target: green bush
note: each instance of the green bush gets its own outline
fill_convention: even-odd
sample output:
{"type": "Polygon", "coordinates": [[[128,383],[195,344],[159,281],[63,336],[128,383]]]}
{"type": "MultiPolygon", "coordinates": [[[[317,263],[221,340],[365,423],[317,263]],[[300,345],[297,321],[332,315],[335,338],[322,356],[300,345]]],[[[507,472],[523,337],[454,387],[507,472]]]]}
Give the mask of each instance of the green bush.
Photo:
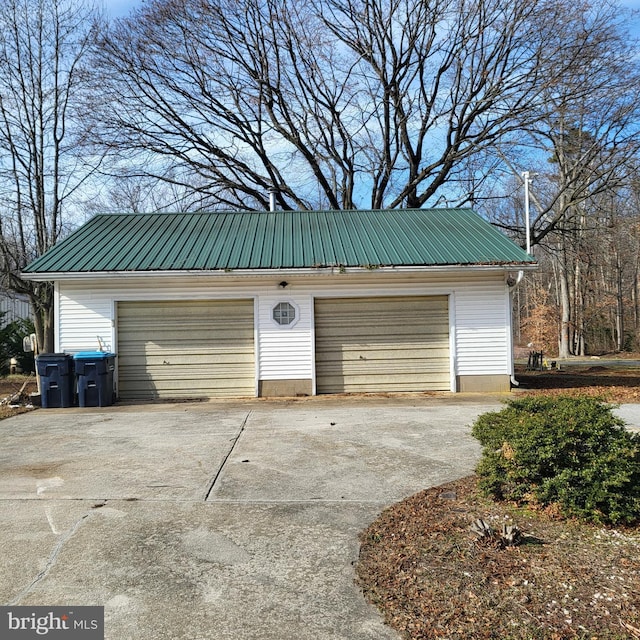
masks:
{"type": "Polygon", "coordinates": [[[612,407],[594,398],[554,397],[532,397],[510,400],[502,411],[483,414],[475,422],[472,433],[484,447],[477,469],[481,490],[496,499],[514,501],[521,505],[554,506],[565,516],[604,524],[631,523],[640,519],[640,435],[627,431],[622,420],[612,414],[612,407]]]}
{"type": "Polygon", "coordinates": [[[23,351],[23,338],[34,331],[34,327],[32,321],[27,319],[19,319],[9,323],[0,329],[0,375],[6,375],[9,371],[9,363],[11,358],[15,357],[23,373],[29,373],[35,371],[34,357],[33,353],[23,351]]]}

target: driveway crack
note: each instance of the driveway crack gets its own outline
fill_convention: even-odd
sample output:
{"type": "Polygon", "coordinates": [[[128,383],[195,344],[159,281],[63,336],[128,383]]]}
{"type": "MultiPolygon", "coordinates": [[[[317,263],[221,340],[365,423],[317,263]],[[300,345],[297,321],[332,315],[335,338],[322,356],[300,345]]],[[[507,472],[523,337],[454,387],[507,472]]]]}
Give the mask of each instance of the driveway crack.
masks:
{"type": "Polygon", "coordinates": [[[59,555],[66,544],[76,533],[86,519],[93,514],[88,512],[78,519],[71,528],[61,535],[53,549],[44,567],[27,586],[22,589],[12,600],[8,602],[5,606],[14,606],[19,604],[25,596],[29,594],[39,582],[46,578],[56,563],[59,555]]]}
{"type": "Polygon", "coordinates": [[[230,448],[223,460],[214,477],[209,485],[205,494],[204,501],[207,502],[225,466],[229,458],[233,452],[239,440],[245,429],[245,427],[249,418],[253,411],[249,411],[246,415],[236,436],[232,439],[230,448]]]}

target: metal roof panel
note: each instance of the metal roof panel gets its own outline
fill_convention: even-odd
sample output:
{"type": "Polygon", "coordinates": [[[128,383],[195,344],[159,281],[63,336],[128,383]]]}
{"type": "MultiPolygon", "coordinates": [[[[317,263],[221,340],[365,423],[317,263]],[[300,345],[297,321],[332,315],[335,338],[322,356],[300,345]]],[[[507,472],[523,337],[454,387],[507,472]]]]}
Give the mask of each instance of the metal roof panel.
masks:
{"type": "Polygon", "coordinates": [[[413,266],[532,263],[536,260],[471,209],[401,209],[395,210],[160,213],[154,214],[101,214],[96,216],[27,267],[24,273],[101,272],[312,268],[317,267],[413,266]]]}

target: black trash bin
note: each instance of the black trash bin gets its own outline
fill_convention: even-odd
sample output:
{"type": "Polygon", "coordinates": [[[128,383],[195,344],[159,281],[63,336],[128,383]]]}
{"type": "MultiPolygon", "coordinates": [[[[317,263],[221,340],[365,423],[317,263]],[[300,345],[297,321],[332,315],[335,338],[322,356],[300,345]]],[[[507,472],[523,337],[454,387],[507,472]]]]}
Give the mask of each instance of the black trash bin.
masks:
{"type": "Polygon", "coordinates": [[[114,400],[114,375],[116,354],[96,351],[97,352],[79,352],[74,355],[75,370],[77,382],[78,403],[80,407],[111,406],[114,400]]]}
{"type": "Polygon", "coordinates": [[[71,355],[63,353],[41,353],[36,358],[37,371],[40,378],[41,404],[42,408],[65,408],[73,406],[74,400],[75,379],[74,374],[74,361],[71,355]]]}

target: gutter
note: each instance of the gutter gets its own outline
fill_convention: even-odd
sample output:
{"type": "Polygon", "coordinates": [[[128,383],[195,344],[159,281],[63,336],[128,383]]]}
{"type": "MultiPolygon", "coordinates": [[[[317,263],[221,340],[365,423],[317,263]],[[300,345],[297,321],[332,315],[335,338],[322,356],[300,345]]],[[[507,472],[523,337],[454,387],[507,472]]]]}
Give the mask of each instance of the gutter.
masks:
{"type": "Polygon", "coordinates": [[[538,268],[538,263],[498,263],[491,264],[412,266],[392,266],[343,267],[339,265],[326,267],[250,269],[180,270],[111,271],[55,272],[21,272],[21,278],[30,281],[51,281],[151,277],[178,277],[183,276],[227,278],[232,277],[281,277],[285,276],[318,277],[330,275],[382,273],[387,274],[399,273],[484,272],[504,272],[519,269],[519,278],[516,284],[520,282],[524,270],[533,270],[538,268]]]}

